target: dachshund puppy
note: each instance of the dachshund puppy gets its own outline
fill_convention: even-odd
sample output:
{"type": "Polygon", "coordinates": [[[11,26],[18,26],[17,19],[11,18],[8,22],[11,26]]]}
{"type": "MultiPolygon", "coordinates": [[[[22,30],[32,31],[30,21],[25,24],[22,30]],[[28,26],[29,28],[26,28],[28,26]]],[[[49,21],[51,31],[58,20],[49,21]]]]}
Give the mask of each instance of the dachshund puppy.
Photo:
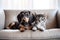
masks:
{"type": "Polygon", "coordinates": [[[17,18],[18,22],[13,22],[11,23],[6,27],[3,29],[18,29],[22,32],[26,30],[31,30],[32,28],[32,24],[35,20],[35,18],[33,14],[29,11],[21,11],[17,16],[17,18]]]}
{"type": "Polygon", "coordinates": [[[20,31],[22,32],[26,30],[31,30],[32,29],[32,25],[31,22],[32,24],[35,20],[35,17],[33,15],[30,11],[21,11],[19,15],[18,13],[17,19],[18,19],[20,31]]]}

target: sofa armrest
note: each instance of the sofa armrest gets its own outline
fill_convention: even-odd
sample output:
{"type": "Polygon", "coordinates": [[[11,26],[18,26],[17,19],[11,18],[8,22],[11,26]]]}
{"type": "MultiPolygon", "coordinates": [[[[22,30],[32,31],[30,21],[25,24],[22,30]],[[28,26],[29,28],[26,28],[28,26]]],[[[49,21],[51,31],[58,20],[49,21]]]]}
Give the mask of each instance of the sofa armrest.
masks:
{"type": "Polygon", "coordinates": [[[3,11],[0,11],[0,31],[3,27],[4,29],[5,19],[5,15],[3,11]]]}

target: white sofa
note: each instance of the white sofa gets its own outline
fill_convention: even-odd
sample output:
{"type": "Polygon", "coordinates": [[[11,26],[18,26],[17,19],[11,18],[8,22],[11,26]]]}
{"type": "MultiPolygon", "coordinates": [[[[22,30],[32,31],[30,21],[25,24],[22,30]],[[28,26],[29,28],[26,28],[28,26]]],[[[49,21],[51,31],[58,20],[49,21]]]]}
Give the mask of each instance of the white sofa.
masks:
{"type": "MultiPolygon", "coordinates": [[[[6,25],[3,25],[3,27],[0,28],[1,29],[2,28],[2,30],[0,30],[0,38],[2,40],[4,39],[5,40],[6,39],[6,40],[17,40],[18,39],[18,40],[27,40],[27,39],[30,40],[30,39],[41,39],[42,40],[44,39],[44,40],[46,39],[47,40],[49,39],[49,40],[59,40],[60,39],[60,29],[58,28],[59,26],[58,26],[58,20],[57,20],[58,18],[57,18],[58,15],[57,15],[58,13],[57,13],[57,10],[31,10],[33,13],[34,11],[38,13],[47,13],[48,15],[45,15],[48,16],[48,20],[46,24],[46,30],[44,32],[38,31],[38,30],[34,32],[30,30],[27,30],[25,32],[21,32],[19,30],[3,29],[3,27],[7,26],[10,22],[12,22],[12,21],[18,21],[16,19],[15,20],[12,19],[22,10],[4,10],[4,13],[3,15],[5,19],[5,21],[4,21],[5,23],[2,23],[6,25]],[[11,16],[11,15],[13,15],[11,16]],[[11,18],[11,17],[13,17],[11,18]],[[4,15],[5,15],[5,16],[4,15]]],[[[3,20],[2,18],[1,19],[3,20]]]]}

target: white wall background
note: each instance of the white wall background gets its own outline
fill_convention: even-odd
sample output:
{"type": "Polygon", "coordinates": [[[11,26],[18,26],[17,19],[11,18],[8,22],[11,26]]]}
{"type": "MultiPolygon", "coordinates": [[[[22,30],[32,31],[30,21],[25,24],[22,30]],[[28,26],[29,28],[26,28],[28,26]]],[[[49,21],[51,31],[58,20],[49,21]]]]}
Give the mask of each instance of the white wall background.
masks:
{"type": "Polygon", "coordinates": [[[60,0],[58,0],[58,7],[60,11],[60,0]]]}
{"type": "Polygon", "coordinates": [[[1,7],[0,8],[3,9],[57,9],[58,8],[57,4],[57,0],[0,0],[0,5],[1,7]]]}
{"type": "Polygon", "coordinates": [[[3,9],[31,9],[32,7],[32,2],[33,4],[32,0],[2,0],[1,2],[3,9]]]}
{"type": "Polygon", "coordinates": [[[58,2],[57,1],[59,0],[34,0],[33,3],[33,9],[45,9],[43,10],[48,9],[58,9],[58,5],[57,7],[58,2]]]}

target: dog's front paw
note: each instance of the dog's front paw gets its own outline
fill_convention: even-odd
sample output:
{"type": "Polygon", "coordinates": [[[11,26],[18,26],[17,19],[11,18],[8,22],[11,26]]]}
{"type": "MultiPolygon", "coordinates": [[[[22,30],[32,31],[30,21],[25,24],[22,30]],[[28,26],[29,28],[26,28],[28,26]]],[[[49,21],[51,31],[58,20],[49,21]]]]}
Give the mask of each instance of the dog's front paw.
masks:
{"type": "Polygon", "coordinates": [[[20,32],[24,32],[26,30],[24,28],[20,28],[20,32]]]}

